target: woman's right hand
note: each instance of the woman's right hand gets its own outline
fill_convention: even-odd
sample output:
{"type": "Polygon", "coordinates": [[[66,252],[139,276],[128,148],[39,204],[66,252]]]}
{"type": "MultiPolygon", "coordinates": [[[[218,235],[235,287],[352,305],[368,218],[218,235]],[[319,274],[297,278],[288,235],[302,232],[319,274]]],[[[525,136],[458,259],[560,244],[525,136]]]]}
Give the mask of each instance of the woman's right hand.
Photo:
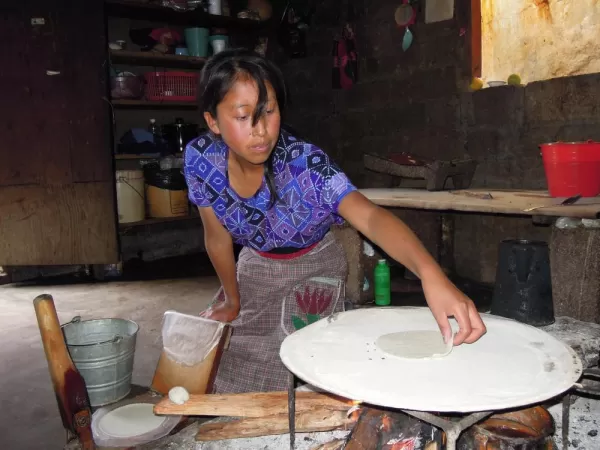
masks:
{"type": "Polygon", "coordinates": [[[200,312],[200,316],[205,318],[222,322],[229,323],[233,321],[239,315],[240,307],[240,303],[226,299],[222,301],[217,302],[212,305],[206,310],[201,313],[200,312]]]}

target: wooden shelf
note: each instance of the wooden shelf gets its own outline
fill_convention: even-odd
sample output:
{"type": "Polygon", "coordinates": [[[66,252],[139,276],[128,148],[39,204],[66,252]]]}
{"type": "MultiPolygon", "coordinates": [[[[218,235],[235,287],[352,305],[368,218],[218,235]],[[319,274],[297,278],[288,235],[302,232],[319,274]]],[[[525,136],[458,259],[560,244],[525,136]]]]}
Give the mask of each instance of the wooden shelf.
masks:
{"type": "Polygon", "coordinates": [[[166,54],[162,54],[154,52],[144,52],[120,50],[110,50],[110,54],[111,62],[119,64],[144,65],[157,67],[166,67],[200,69],[205,63],[207,58],[166,54]]]}
{"type": "Polygon", "coordinates": [[[268,29],[271,21],[257,21],[219,15],[211,15],[199,8],[191,11],[179,11],[163,6],[138,2],[122,0],[105,0],[106,11],[109,16],[122,17],[133,19],[146,20],[172,24],[214,28],[226,28],[233,31],[241,31],[247,33],[260,33],[268,29]]]}
{"type": "Polygon", "coordinates": [[[116,154],[115,153],[114,158],[118,160],[133,160],[154,159],[160,159],[161,157],[160,155],[156,156],[143,155],[131,154],[116,154]]]}
{"type": "Polygon", "coordinates": [[[152,225],[162,223],[169,223],[176,222],[191,221],[200,220],[200,216],[181,216],[177,217],[157,218],[149,218],[139,222],[121,223],[119,225],[119,229],[123,230],[136,227],[152,225]]]}
{"type": "Polygon", "coordinates": [[[194,102],[178,102],[158,101],[136,100],[120,99],[116,99],[111,101],[112,105],[119,108],[149,108],[154,109],[159,108],[198,109],[198,104],[194,102]]]}

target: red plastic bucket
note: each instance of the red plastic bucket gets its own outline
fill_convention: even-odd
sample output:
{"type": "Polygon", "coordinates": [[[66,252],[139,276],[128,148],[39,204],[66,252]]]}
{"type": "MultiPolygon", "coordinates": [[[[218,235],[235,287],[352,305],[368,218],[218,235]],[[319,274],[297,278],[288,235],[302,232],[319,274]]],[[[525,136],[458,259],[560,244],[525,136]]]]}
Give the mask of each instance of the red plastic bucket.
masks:
{"type": "Polygon", "coordinates": [[[594,197],[600,194],[600,143],[589,141],[587,142],[577,142],[565,143],[561,142],[544,144],[540,145],[542,157],[550,195],[554,197],[570,197],[578,194],[584,197],[594,197]]]}

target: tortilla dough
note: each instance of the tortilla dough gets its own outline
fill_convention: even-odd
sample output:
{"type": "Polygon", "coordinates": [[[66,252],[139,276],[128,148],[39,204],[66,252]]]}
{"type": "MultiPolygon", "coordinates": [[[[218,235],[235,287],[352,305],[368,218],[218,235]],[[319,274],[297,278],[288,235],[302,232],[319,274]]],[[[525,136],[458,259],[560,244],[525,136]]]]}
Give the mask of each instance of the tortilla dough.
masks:
{"type": "Polygon", "coordinates": [[[112,411],[103,416],[99,423],[99,429],[105,434],[114,437],[129,437],[138,436],[155,430],[162,425],[167,417],[154,415],[153,410],[154,405],[147,403],[137,403],[123,406],[112,411]]]}
{"type": "Polygon", "coordinates": [[[439,331],[427,330],[414,330],[387,334],[380,336],[376,341],[376,346],[382,351],[393,356],[410,359],[424,359],[445,356],[451,352],[452,348],[452,342],[445,343],[442,335],[439,331]]]}
{"type": "Polygon", "coordinates": [[[178,386],[170,389],[168,395],[169,399],[174,403],[178,405],[182,405],[189,400],[190,396],[187,390],[184,387],[178,386]]]}

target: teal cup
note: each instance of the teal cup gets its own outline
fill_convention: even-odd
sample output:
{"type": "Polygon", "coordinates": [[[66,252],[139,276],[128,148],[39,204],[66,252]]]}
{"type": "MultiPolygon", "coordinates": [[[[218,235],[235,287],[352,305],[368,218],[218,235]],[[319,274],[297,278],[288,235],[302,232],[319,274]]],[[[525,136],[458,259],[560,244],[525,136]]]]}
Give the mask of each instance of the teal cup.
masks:
{"type": "Polygon", "coordinates": [[[190,56],[203,57],[208,57],[209,28],[185,28],[184,33],[188,50],[190,56]]]}

